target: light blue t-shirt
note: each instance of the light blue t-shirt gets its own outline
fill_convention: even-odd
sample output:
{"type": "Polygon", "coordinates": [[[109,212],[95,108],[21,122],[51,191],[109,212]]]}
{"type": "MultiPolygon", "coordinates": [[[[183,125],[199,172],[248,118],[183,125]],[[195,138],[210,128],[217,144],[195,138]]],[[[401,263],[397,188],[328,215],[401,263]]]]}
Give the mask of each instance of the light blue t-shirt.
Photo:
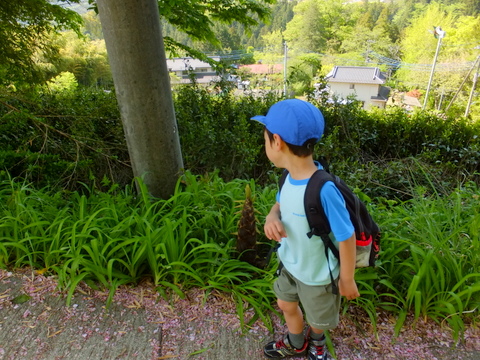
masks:
{"type": "MultiPolygon", "coordinates": [[[[278,256],[287,270],[300,281],[308,285],[326,285],[331,282],[329,269],[325,254],[323,242],[319,236],[308,238],[307,233],[310,231],[304,208],[304,193],[309,179],[295,180],[288,175],[281,190],[277,195],[277,200],[280,205],[281,219],[288,237],[282,239],[280,248],[278,250],[278,256]]],[[[344,198],[333,182],[329,181],[322,187],[319,196],[326,215],[329,221],[332,231],[330,235],[334,243],[338,248],[338,242],[344,241],[351,237],[354,232],[354,228],[345,205],[344,198]]],[[[339,262],[330,251],[329,258],[332,275],[336,278],[339,274],[339,262]]]]}

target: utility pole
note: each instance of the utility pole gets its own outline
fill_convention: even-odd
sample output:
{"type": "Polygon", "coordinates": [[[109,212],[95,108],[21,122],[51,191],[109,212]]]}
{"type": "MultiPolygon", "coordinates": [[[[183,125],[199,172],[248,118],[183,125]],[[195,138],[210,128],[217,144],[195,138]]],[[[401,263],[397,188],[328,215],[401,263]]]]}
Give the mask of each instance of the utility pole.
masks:
{"type": "Polygon", "coordinates": [[[422,109],[425,109],[427,103],[433,77],[437,59],[442,40],[445,36],[446,32],[441,29],[441,27],[437,26],[438,27],[434,27],[434,33],[433,31],[434,37],[438,39],[436,51],[434,58],[431,72],[429,82],[428,84],[424,102],[422,109]]]}
{"type": "Polygon", "coordinates": [[[470,109],[470,105],[471,105],[475,89],[479,74],[480,66],[480,56],[477,56],[476,62],[478,63],[476,73],[474,74],[472,87],[469,98],[464,116],[467,117],[468,114],[470,109]]]}
{"type": "Polygon", "coordinates": [[[287,98],[287,53],[288,49],[286,41],[284,43],[284,97],[287,98]]]}

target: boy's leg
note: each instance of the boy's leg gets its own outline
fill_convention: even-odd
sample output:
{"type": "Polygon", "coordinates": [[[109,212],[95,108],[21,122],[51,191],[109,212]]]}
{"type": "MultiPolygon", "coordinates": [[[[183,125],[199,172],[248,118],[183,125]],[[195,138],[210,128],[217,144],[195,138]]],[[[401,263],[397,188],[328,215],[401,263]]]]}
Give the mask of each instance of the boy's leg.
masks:
{"type": "Polygon", "coordinates": [[[301,310],[298,302],[289,302],[278,299],[277,302],[279,307],[282,311],[287,325],[288,331],[288,338],[291,345],[297,349],[301,349],[305,343],[304,326],[303,314],[301,310]]]}
{"type": "Polygon", "coordinates": [[[309,343],[307,355],[307,360],[327,360],[331,359],[328,353],[324,334],[324,330],[335,328],[338,324],[340,308],[340,296],[337,294],[333,294],[331,284],[324,286],[313,286],[302,288],[301,295],[302,305],[306,313],[307,320],[310,326],[310,330],[309,343]]]}
{"type": "Polygon", "coordinates": [[[324,336],[324,331],[319,329],[317,329],[311,326],[310,329],[311,330],[310,334],[310,338],[317,340],[322,339],[324,336]]]}
{"type": "Polygon", "coordinates": [[[308,343],[303,332],[304,323],[303,319],[303,315],[298,302],[290,302],[279,299],[277,301],[279,308],[283,311],[288,330],[288,333],[282,339],[268,343],[264,348],[264,354],[269,358],[282,358],[290,356],[299,356],[304,355],[307,349],[308,343]]]}
{"type": "Polygon", "coordinates": [[[277,302],[280,309],[283,313],[287,324],[288,332],[281,340],[269,342],[264,348],[264,354],[269,358],[283,358],[289,356],[301,356],[305,354],[308,346],[308,342],[303,333],[304,325],[303,314],[299,306],[298,297],[296,293],[296,287],[295,282],[287,271],[283,269],[281,274],[274,284],[274,290],[278,298],[277,302]]]}
{"type": "Polygon", "coordinates": [[[299,302],[289,302],[279,299],[278,298],[277,302],[280,309],[283,313],[289,332],[293,334],[298,334],[303,333],[304,323],[303,318],[303,314],[299,306],[299,302]]]}

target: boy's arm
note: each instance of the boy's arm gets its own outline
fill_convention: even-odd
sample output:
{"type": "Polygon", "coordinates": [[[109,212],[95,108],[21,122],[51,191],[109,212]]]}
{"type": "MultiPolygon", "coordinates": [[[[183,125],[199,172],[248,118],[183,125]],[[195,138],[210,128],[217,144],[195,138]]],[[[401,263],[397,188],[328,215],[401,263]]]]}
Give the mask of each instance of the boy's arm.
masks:
{"type": "Polygon", "coordinates": [[[269,213],[266,218],[264,228],[265,233],[268,239],[277,241],[281,241],[281,239],[287,236],[285,229],[281,221],[280,205],[277,201],[272,207],[269,213]]]}
{"type": "Polygon", "coordinates": [[[339,242],[340,262],[340,271],[339,286],[340,294],[344,296],[349,300],[352,300],[360,296],[357,286],[354,279],[355,272],[356,256],[356,243],[355,232],[350,238],[344,241],[339,242]]]}

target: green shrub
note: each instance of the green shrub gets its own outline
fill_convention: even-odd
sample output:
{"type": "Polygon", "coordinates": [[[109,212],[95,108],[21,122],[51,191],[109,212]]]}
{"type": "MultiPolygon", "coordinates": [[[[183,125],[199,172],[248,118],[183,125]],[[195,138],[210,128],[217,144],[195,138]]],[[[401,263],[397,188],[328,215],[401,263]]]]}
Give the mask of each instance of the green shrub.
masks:
{"type": "Polygon", "coordinates": [[[250,119],[253,115],[265,114],[270,106],[279,99],[272,96],[257,98],[250,96],[236,98],[230,93],[218,95],[212,95],[204,88],[188,85],[178,88],[174,95],[176,116],[179,126],[180,139],[186,168],[196,173],[201,174],[218,170],[223,178],[230,180],[237,178],[261,178],[270,167],[268,160],[264,154],[262,127],[250,119]]]}
{"type": "MultiPolygon", "coordinates": [[[[398,108],[390,108],[385,111],[363,111],[357,101],[344,105],[322,102],[317,103],[325,116],[327,125],[325,134],[316,150],[316,156],[326,157],[335,173],[372,196],[398,197],[405,200],[411,197],[411,184],[426,185],[423,175],[412,169],[414,162],[419,162],[438,187],[451,190],[467,180],[479,181],[480,168],[479,163],[480,155],[479,124],[462,118],[454,119],[427,112],[420,111],[410,114],[398,108]]],[[[36,93],[20,95],[6,92],[0,94],[0,132],[3,146],[0,155],[0,167],[14,177],[21,177],[39,187],[51,185],[72,190],[82,190],[81,182],[100,189],[107,189],[109,184],[115,183],[124,186],[130,183],[133,177],[121,122],[114,94],[95,90],[79,89],[71,94],[57,94],[36,93]]],[[[198,175],[216,171],[226,180],[255,178],[261,185],[274,182],[278,170],[273,168],[264,153],[262,127],[250,119],[253,115],[265,114],[270,106],[279,99],[273,95],[234,97],[230,92],[210,93],[208,89],[186,84],[175,90],[174,101],[185,168],[198,175]]]]}
{"type": "Polygon", "coordinates": [[[2,138],[2,152],[0,152],[0,168],[8,171],[12,177],[21,177],[34,184],[39,188],[48,185],[55,185],[59,188],[72,189],[81,189],[78,183],[96,184],[101,189],[101,180],[106,178],[110,181],[124,185],[132,180],[132,172],[129,166],[129,157],[119,117],[114,94],[83,89],[70,94],[55,95],[42,93],[31,95],[1,94],[0,98],[4,106],[0,106],[0,131],[2,138]]]}
{"type": "MultiPolygon", "coordinates": [[[[187,173],[178,183],[175,195],[167,200],[152,200],[140,180],[141,192],[137,194],[130,185],[124,189],[114,186],[106,193],[87,188],[82,192],[58,192],[48,188],[37,190],[15,180],[0,181],[0,267],[14,267],[29,266],[57,276],[63,288],[68,289],[69,300],[80,280],[110,290],[110,300],[120,284],[135,284],[145,277],[151,278],[158,291],[166,296],[172,291],[182,296],[187,289],[194,287],[230,293],[237,303],[237,310],[242,319],[244,311],[250,307],[270,326],[270,321],[265,310],[273,310],[274,295],[271,289],[275,261],[264,271],[238,260],[235,250],[235,234],[239,218],[237,202],[243,199],[246,183],[252,188],[260,228],[275,198],[275,186],[260,188],[253,181],[237,180],[225,182],[215,174],[203,177],[187,173]]],[[[480,226],[479,187],[473,183],[467,183],[447,196],[434,194],[419,186],[411,200],[401,203],[393,200],[379,199],[367,203],[383,234],[378,267],[357,270],[356,278],[362,297],[354,302],[369,314],[373,325],[376,326],[376,310],[381,307],[398,315],[397,334],[408,313],[448,323],[457,336],[461,335],[466,317],[480,305],[480,258],[480,226]]],[[[260,232],[259,243],[272,245],[260,232]]]]}

